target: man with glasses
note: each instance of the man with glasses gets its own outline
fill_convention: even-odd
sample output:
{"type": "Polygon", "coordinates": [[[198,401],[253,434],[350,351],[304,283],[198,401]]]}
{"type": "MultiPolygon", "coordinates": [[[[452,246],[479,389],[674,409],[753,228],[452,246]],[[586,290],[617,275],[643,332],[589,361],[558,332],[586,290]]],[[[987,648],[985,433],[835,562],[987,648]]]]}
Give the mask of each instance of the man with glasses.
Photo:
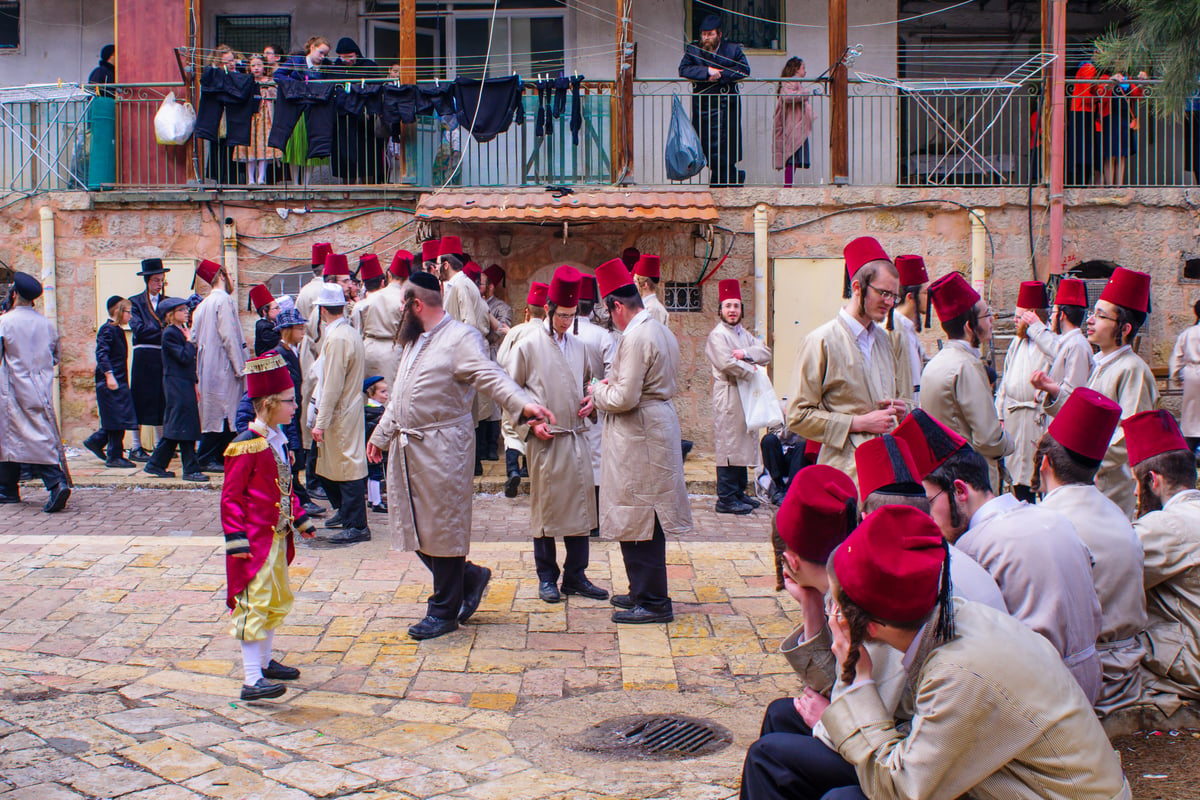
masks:
{"type": "Polygon", "coordinates": [[[912,396],[912,380],[901,380],[892,343],[882,325],[899,297],[900,283],[898,272],[880,244],[872,237],[861,237],[850,242],[844,249],[849,299],[836,318],[809,333],[801,344],[796,375],[797,384],[791,395],[786,421],[788,428],[806,440],[822,443],[818,463],[831,465],[856,479],[855,449],[869,438],[891,432],[907,412],[912,396]]]}
{"type": "MultiPolygon", "coordinates": [[[[1149,309],[1150,275],[1118,267],[1111,277],[1087,322],[1088,342],[1099,348],[1087,386],[1120,404],[1122,419],[1153,409],[1158,405],[1158,392],[1154,376],[1147,364],[1132,349],[1131,344],[1147,318],[1149,309]]],[[[1134,479],[1127,456],[1123,429],[1119,425],[1112,435],[1108,449],[1095,478],[1095,485],[1133,520],[1136,506],[1134,479]]],[[[1074,387],[1053,380],[1044,372],[1038,371],[1032,377],[1033,386],[1046,393],[1046,410],[1051,415],[1057,415],[1074,387]]]]}
{"type": "Polygon", "coordinates": [[[1012,440],[1002,426],[994,404],[992,388],[980,352],[992,341],[993,321],[990,307],[959,273],[953,272],[931,283],[929,290],[930,298],[949,341],[929,363],[923,372],[920,405],[927,413],[963,437],[975,451],[987,459],[990,487],[1000,488],[1000,459],[1014,451],[1012,440]]]}

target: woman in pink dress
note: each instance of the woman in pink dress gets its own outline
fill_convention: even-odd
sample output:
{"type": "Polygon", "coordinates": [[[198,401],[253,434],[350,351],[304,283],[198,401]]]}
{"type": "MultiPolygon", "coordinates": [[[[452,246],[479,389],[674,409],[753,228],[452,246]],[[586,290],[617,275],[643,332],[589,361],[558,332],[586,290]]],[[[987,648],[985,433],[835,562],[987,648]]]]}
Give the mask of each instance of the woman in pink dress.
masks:
{"type": "Polygon", "coordinates": [[[786,62],[781,74],[781,80],[777,88],[777,99],[774,115],[774,134],[773,161],[774,169],[784,171],[784,186],[792,187],[795,169],[808,169],[811,165],[809,137],[812,130],[814,115],[812,101],[812,89],[803,83],[806,72],[803,60],[793,56],[786,62]]]}

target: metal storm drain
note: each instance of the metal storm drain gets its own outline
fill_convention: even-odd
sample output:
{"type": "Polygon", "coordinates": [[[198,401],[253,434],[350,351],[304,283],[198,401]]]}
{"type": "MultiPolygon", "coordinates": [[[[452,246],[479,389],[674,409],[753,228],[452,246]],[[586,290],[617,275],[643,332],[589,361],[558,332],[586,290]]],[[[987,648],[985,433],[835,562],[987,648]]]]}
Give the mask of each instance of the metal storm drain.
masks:
{"type": "Polygon", "coordinates": [[[661,759],[692,758],[711,754],[722,750],[732,742],[732,734],[721,726],[704,720],[678,715],[637,715],[615,718],[601,722],[583,734],[578,744],[579,749],[628,758],[661,759]]]}

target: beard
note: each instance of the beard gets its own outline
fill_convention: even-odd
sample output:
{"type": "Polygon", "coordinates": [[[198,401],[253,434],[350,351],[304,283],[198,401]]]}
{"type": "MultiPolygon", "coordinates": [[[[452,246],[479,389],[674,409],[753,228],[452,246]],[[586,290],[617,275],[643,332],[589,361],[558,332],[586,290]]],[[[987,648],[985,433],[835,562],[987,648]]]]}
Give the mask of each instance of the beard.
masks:
{"type": "Polygon", "coordinates": [[[423,323],[417,315],[412,312],[411,305],[406,305],[401,320],[400,326],[397,335],[398,342],[402,347],[414,343],[424,331],[423,323]]]}
{"type": "Polygon", "coordinates": [[[718,39],[711,43],[703,42],[701,44],[702,49],[708,52],[714,52],[718,49],[720,44],[720,40],[718,39]]]}
{"type": "Polygon", "coordinates": [[[1137,515],[1140,517],[1152,512],[1162,510],[1162,501],[1153,491],[1151,487],[1151,478],[1148,473],[1144,478],[1139,478],[1137,482],[1137,515]]]}

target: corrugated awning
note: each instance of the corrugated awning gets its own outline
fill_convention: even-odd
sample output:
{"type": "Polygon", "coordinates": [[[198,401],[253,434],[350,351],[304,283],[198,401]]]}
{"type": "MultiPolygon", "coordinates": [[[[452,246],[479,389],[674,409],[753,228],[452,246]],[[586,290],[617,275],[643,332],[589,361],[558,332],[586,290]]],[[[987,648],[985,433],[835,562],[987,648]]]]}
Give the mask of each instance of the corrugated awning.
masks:
{"type": "Polygon", "coordinates": [[[634,191],[616,188],[580,189],[559,197],[543,188],[451,190],[423,195],[416,206],[417,218],[447,217],[460,222],[515,222],[538,223],[647,220],[693,223],[716,223],[719,217],[711,192],[702,190],[634,191]]]}

